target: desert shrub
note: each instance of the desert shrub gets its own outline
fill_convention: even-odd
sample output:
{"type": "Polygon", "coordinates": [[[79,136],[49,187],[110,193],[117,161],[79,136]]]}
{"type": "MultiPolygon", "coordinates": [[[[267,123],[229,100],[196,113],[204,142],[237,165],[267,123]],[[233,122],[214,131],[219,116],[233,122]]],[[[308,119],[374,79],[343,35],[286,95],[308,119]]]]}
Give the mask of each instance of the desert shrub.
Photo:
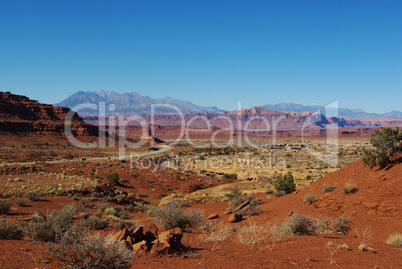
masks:
{"type": "Polygon", "coordinates": [[[30,192],[26,193],[26,198],[30,201],[37,201],[39,198],[39,194],[35,192],[30,192]]]}
{"type": "Polygon", "coordinates": [[[92,208],[93,206],[91,203],[84,199],[80,199],[82,200],[79,200],[80,204],[85,208],[92,208]]]}
{"type": "Polygon", "coordinates": [[[402,247],[402,233],[395,233],[393,234],[392,234],[386,239],[386,243],[389,244],[402,247]]]}
{"type": "Polygon", "coordinates": [[[106,177],[109,181],[110,183],[114,185],[118,185],[119,183],[119,174],[115,173],[111,174],[106,176],[106,177]]]}
{"type": "Polygon", "coordinates": [[[126,206],[122,209],[124,210],[131,213],[135,211],[135,206],[132,204],[130,204],[126,206]]]}
{"type": "Polygon", "coordinates": [[[104,212],[106,209],[107,208],[109,207],[109,204],[105,203],[100,203],[102,204],[96,204],[96,207],[100,210],[98,211],[104,212]]]}
{"type": "Polygon", "coordinates": [[[283,191],[276,191],[278,192],[274,193],[273,197],[274,196],[275,197],[279,197],[284,196],[287,194],[283,191]]]}
{"type": "Polygon", "coordinates": [[[9,212],[11,205],[11,203],[10,202],[6,200],[0,199],[0,214],[7,214],[9,212]]]}
{"type": "Polygon", "coordinates": [[[314,233],[317,227],[315,221],[309,217],[304,215],[295,214],[294,216],[288,217],[283,225],[282,229],[284,232],[284,234],[291,235],[291,236],[296,235],[302,235],[306,234],[306,235],[314,233]]]}
{"type": "Polygon", "coordinates": [[[324,234],[330,233],[334,230],[331,227],[332,220],[328,217],[325,217],[316,221],[317,233],[324,234]]]}
{"type": "Polygon", "coordinates": [[[248,244],[252,245],[260,243],[263,240],[267,238],[268,232],[266,228],[262,226],[255,223],[250,223],[250,224],[242,226],[237,232],[237,239],[240,243],[244,244],[248,244]]]}
{"type": "Polygon", "coordinates": [[[24,207],[25,206],[25,202],[22,200],[17,200],[16,203],[16,205],[20,207],[24,207]]]}
{"type": "Polygon", "coordinates": [[[242,195],[241,191],[240,191],[237,189],[233,189],[229,192],[224,194],[226,195],[224,195],[227,199],[231,200],[241,195],[242,195]]]}
{"type": "Polygon", "coordinates": [[[143,193],[138,193],[138,197],[140,198],[144,198],[148,197],[148,195],[143,193]]]}
{"type": "Polygon", "coordinates": [[[108,221],[98,217],[88,217],[90,218],[80,220],[74,225],[76,229],[91,230],[103,230],[107,228],[108,228],[109,224],[108,221]]]}
{"type": "Polygon", "coordinates": [[[24,234],[29,238],[35,241],[48,242],[54,242],[58,236],[66,232],[70,228],[69,224],[73,218],[77,213],[75,204],[71,204],[69,205],[65,205],[60,212],[55,211],[49,214],[47,218],[37,218],[39,217],[32,218],[32,222],[24,227],[24,234]]]}
{"type": "Polygon", "coordinates": [[[314,203],[316,199],[315,198],[314,194],[312,193],[308,193],[310,194],[306,194],[303,198],[303,201],[306,203],[310,204],[314,203]]]}
{"type": "Polygon", "coordinates": [[[51,222],[45,221],[47,222],[34,222],[27,225],[24,229],[24,235],[31,239],[35,241],[46,242],[54,242],[56,238],[56,233],[52,226],[51,222]]]}
{"type": "Polygon", "coordinates": [[[277,191],[282,191],[288,194],[296,190],[296,185],[294,181],[293,174],[290,172],[289,171],[286,175],[282,176],[282,175],[278,177],[278,179],[274,182],[274,186],[277,191]]]}
{"type": "Polygon", "coordinates": [[[108,215],[116,216],[118,214],[117,210],[113,207],[107,207],[104,211],[105,214],[108,215]]]}
{"type": "Polygon", "coordinates": [[[133,230],[137,227],[136,223],[130,221],[120,220],[119,219],[119,223],[118,221],[114,226],[114,229],[117,230],[123,230],[125,228],[133,230]]]}
{"type": "Polygon", "coordinates": [[[371,168],[375,165],[378,165],[381,169],[386,167],[390,162],[390,158],[396,154],[402,152],[402,130],[397,127],[395,129],[389,128],[381,128],[381,130],[376,130],[371,136],[370,142],[374,149],[364,149],[363,156],[363,163],[370,166],[371,168]]]}
{"type": "Polygon", "coordinates": [[[102,238],[98,235],[90,235],[78,232],[70,231],[62,236],[57,243],[48,243],[48,252],[52,259],[58,262],[64,268],[98,268],[103,269],[116,268],[129,268],[134,258],[133,251],[126,248],[117,241],[109,241],[108,238],[102,238]]]}
{"type": "Polygon", "coordinates": [[[148,213],[153,217],[159,222],[160,222],[164,229],[171,229],[175,227],[185,228],[188,227],[198,227],[202,225],[204,221],[203,217],[201,212],[194,210],[188,211],[179,206],[176,202],[173,201],[165,205],[160,207],[155,207],[151,209],[148,213]]]}
{"type": "Polygon", "coordinates": [[[12,223],[5,219],[0,219],[0,239],[20,239],[22,236],[22,229],[20,225],[15,225],[17,224],[12,223]]]}
{"type": "Polygon", "coordinates": [[[267,189],[265,193],[268,194],[272,194],[274,191],[272,189],[268,189],[268,191],[267,189]]]}
{"type": "Polygon", "coordinates": [[[233,179],[234,180],[238,179],[237,174],[233,173],[231,174],[224,174],[224,178],[229,179],[233,179]]]}
{"type": "Polygon", "coordinates": [[[357,191],[357,189],[356,184],[352,183],[347,183],[345,184],[344,193],[346,194],[353,193],[357,191]]]}
{"type": "Polygon", "coordinates": [[[331,185],[328,185],[324,184],[323,187],[323,193],[326,193],[334,191],[334,190],[337,188],[331,185]]]}
{"type": "Polygon", "coordinates": [[[334,230],[341,233],[346,234],[351,230],[350,223],[351,225],[351,219],[347,217],[341,216],[335,220],[335,225],[334,230]]]}

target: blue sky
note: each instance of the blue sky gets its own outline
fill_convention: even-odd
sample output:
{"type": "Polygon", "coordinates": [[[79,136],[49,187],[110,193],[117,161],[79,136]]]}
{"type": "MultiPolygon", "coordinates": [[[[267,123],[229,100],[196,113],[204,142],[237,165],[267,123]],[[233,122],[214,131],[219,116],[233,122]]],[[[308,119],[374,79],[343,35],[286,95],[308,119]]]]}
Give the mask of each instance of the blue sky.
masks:
{"type": "Polygon", "coordinates": [[[328,104],[338,99],[340,107],[361,108],[371,112],[383,112],[402,109],[402,1],[311,1],[307,0],[281,1],[198,1],[192,0],[178,1],[12,1],[0,0],[0,90],[25,95],[45,103],[56,103],[79,91],[112,90],[123,92],[135,92],[155,98],[168,96],[188,100],[196,104],[207,106],[214,105],[227,110],[236,109],[238,100],[246,107],[281,102],[292,102],[328,104]]]}

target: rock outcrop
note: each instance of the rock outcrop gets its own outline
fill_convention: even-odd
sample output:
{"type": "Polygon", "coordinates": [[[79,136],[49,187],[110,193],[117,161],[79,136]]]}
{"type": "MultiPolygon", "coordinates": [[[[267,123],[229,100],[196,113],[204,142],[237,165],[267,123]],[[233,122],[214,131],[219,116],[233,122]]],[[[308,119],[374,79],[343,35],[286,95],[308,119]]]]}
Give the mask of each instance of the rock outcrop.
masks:
{"type": "MultiPolygon", "coordinates": [[[[47,104],[43,104],[24,96],[11,94],[10,92],[0,92],[0,132],[11,133],[47,134],[51,133],[65,136],[65,121],[70,109],[65,107],[57,107],[47,104]]],[[[98,137],[99,133],[98,127],[86,123],[74,113],[69,122],[71,126],[72,135],[76,137],[98,137]]]]}
{"type": "Polygon", "coordinates": [[[135,254],[140,255],[144,254],[149,252],[154,255],[161,255],[172,254],[176,252],[181,252],[187,249],[181,242],[183,234],[182,229],[177,227],[167,231],[158,234],[158,229],[155,225],[151,225],[147,227],[141,226],[134,230],[126,229],[126,228],[112,235],[109,239],[109,241],[119,241],[123,246],[127,247],[132,248],[135,254]]]}

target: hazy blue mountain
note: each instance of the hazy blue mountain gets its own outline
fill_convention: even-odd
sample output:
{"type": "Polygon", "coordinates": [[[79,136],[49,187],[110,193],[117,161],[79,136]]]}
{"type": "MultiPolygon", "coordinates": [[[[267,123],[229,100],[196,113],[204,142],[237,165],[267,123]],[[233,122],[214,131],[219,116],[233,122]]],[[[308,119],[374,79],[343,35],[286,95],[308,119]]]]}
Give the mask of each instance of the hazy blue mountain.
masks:
{"type": "MultiPolygon", "coordinates": [[[[316,104],[311,104],[307,105],[298,103],[290,102],[285,103],[267,104],[261,107],[278,111],[287,112],[315,112],[319,111],[325,115],[325,106],[316,104]]],[[[386,113],[381,114],[375,113],[370,113],[365,111],[361,109],[357,109],[339,108],[338,111],[338,117],[376,117],[383,116],[398,117],[402,117],[402,112],[397,111],[393,111],[386,113]]]]}
{"type": "MultiPolygon", "coordinates": [[[[175,106],[184,114],[208,112],[217,113],[225,111],[214,106],[212,107],[204,107],[196,105],[188,101],[175,99],[168,97],[158,99],[154,99],[147,96],[143,96],[135,92],[129,93],[120,93],[112,91],[89,91],[87,92],[79,91],[66,99],[54,105],[63,106],[70,108],[73,108],[78,105],[86,103],[99,105],[103,101],[106,106],[106,115],[146,115],[151,114],[151,104],[167,104],[175,106]],[[111,111],[109,105],[114,105],[114,111],[111,111]]],[[[171,113],[178,114],[174,109],[165,107],[159,107],[155,109],[155,114],[169,114],[171,113]]],[[[82,109],[77,112],[81,115],[98,115],[98,111],[91,109],[82,109]]]]}

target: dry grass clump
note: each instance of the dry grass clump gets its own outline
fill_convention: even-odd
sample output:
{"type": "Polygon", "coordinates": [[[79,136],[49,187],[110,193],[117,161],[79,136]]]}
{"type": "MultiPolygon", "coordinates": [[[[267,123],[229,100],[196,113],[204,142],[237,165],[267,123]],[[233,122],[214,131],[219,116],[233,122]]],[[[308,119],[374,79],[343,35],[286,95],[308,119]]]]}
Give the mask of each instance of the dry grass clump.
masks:
{"type": "Polygon", "coordinates": [[[323,187],[323,193],[326,193],[334,191],[336,188],[335,186],[329,185],[324,184],[323,187]]]}
{"type": "Polygon", "coordinates": [[[313,193],[308,193],[310,194],[306,194],[303,199],[304,202],[310,204],[314,203],[316,201],[315,197],[313,193]]]}
{"type": "Polygon", "coordinates": [[[231,228],[229,224],[217,223],[219,224],[215,224],[212,228],[208,229],[211,231],[208,233],[204,233],[202,236],[202,241],[205,242],[211,242],[218,241],[222,242],[226,240],[229,236],[230,234],[231,228]]]}
{"type": "Polygon", "coordinates": [[[391,235],[386,239],[386,243],[389,244],[402,247],[402,233],[395,233],[391,235]]]}
{"type": "Polygon", "coordinates": [[[262,226],[255,223],[250,223],[250,224],[242,226],[237,232],[237,239],[240,243],[245,244],[254,245],[259,243],[265,239],[267,238],[269,232],[266,228],[262,226]]]}
{"type": "Polygon", "coordinates": [[[347,183],[345,184],[344,193],[346,194],[353,193],[357,191],[357,188],[355,183],[347,183]]]}

